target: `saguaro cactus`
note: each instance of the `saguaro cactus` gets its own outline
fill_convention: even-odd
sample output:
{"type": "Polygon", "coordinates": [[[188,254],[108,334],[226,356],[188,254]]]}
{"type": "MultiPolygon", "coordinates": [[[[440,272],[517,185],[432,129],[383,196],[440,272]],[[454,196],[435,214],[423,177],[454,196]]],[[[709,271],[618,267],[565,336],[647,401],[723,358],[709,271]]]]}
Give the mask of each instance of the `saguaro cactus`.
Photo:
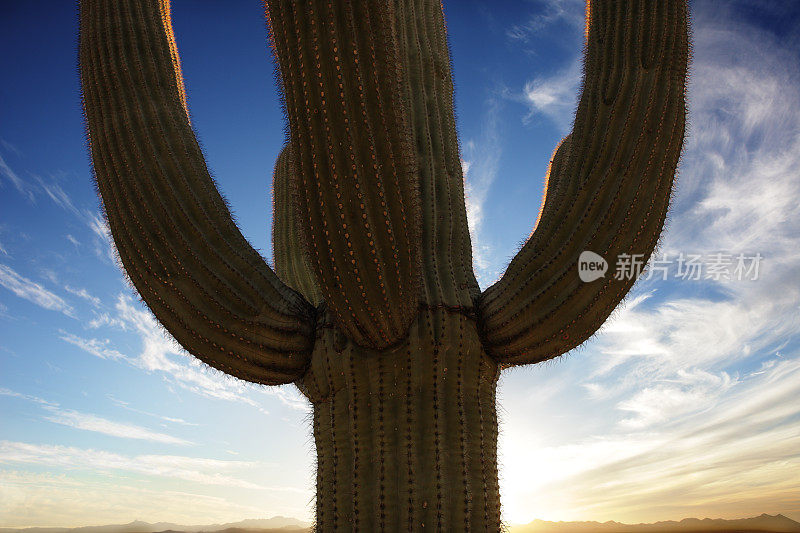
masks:
{"type": "Polygon", "coordinates": [[[312,404],[317,460],[316,529],[496,531],[500,528],[495,390],[501,368],[544,361],[578,346],[598,329],[635,281],[608,276],[586,284],[577,275],[577,258],[587,249],[613,259],[623,253],[650,256],[663,226],[684,133],[687,57],[687,8],[684,0],[598,0],[587,6],[585,79],[572,133],[559,145],[550,164],[545,198],[535,230],[498,282],[481,293],[474,278],[453,109],[451,72],[442,8],[433,0],[267,0],[268,18],[292,135],[275,168],[275,273],[240,234],[211,179],[191,128],[167,0],[82,0],[81,5],[80,70],[94,169],[111,231],[126,272],[153,313],[186,350],[208,364],[238,378],[267,385],[295,383],[312,404]]]}

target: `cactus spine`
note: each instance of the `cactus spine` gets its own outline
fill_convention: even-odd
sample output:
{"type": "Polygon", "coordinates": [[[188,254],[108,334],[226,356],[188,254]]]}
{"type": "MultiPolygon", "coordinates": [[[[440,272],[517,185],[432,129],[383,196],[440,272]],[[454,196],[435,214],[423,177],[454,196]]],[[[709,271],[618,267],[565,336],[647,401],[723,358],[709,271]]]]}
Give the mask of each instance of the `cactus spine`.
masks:
{"type": "Polygon", "coordinates": [[[95,176],[117,249],[128,276],[158,319],[191,354],[232,376],[263,384],[295,383],[313,404],[313,431],[318,455],[316,530],[498,531],[501,527],[497,461],[496,383],[501,368],[547,360],[578,346],[601,325],[635,281],[610,277],[583,284],[576,273],[579,252],[590,249],[612,258],[624,253],[650,256],[663,226],[684,134],[686,72],[688,59],[687,8],[684,0],[595,1],[587,5],[585,81],[572,133],[560,144],[550,164],[546,194],[536,229],[497,283],[481,293],[474,279],[453,110],[451,74],[442,7],[432,0],[266,1],[272,42],[277,56],[291,135],[275,166],[275,272],[240,234],[209,175],[189,121],[167,0],[85,0],[81,2],[80,73],[95,176]]]}

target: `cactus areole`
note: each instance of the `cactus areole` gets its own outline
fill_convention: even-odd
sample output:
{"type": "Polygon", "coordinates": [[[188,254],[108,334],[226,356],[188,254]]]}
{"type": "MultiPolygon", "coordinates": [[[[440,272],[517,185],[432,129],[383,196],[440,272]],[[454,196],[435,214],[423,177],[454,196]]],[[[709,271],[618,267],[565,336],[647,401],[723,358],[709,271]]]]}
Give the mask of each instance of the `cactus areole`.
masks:
{"type": "Polygon", "coordinates": [[[207,364],[240,379],[267,385],[294,383],[313,405],[313,432],[317,451],[316,531],[498,531],[501,527],[497,461],[496,385],[501,368],[543,362],[578,346],[596,331],[636,281],[607,276],[585,283],[578,276],[578,256],[587,249],[612,259],[626,253],[650,257],[663,226],[684,136],[686,70],[689,55],[685,0],[594,0],[587,6],[585,76],[572,132],[560,143],[550,163],[545,196],[535,229],[498,282],[481,292],[474,276],[453,107],[453,86],[442,6],[433,0],[267,0],[266,11],[291,133],[274,172],[274,269],[244,240],[210,176],[190,123],[167,0],[81,0],[80,75],[96,180],[121,263],[146,304],[182,347],[207,364]]]}

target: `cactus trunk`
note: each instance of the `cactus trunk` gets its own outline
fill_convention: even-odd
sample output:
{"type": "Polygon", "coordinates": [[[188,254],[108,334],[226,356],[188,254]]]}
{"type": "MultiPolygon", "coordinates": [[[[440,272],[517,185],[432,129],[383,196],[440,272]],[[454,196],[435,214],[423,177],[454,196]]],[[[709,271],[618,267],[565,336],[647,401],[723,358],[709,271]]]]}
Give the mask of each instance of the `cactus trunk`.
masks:
{"type": "Polygon", "coordinates": [[[457,310],[439,307],[422,309],[412,324],[407,340],[383,352],[362,348],[348,340],[329,320],[321,320],[310,367],[299,386],[313,403],[313,430],[317,454],[316,505],[316,531],[395,531],[498,531],[500,527],[500,507],[497,464],[497,422],[495,396],[499,367],[482,349],[474,319],[457,310]]]}

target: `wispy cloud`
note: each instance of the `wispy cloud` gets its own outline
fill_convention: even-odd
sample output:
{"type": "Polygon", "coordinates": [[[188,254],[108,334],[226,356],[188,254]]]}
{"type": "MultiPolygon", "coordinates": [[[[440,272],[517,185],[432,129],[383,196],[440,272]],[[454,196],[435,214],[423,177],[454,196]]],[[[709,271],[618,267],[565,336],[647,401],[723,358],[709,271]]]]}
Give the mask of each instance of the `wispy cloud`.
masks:
{"type": "Polygon", "coordinates": [[[19,274],[9,266],[0,263],[0,284],[21,298],[25,299],[43,308],[61,312],[70,317],[74,317],[73,310],[61,297],[43,287],[42,285],[31,280],[19,274]]]}
{"type": "MultiPolygon", "coordinates": [[[[110,231],[106,222],[96,211],[77,206],[68,193],[51,177],[50,181],[33,174],[33,182],[26,181],[14,170],[8,164],[0,154],[0,176],[11,182],[21,195],[31,202],[35,202],[38,196],[47,198],[60,208],[73,215],[89,228],[96,236],[94,246],[96,255],[103,260],[115,264],[116,258],[110,231]]],[[[71,234],[65,237],[75,246],[81,243],[71,234]]],[[[17,150],[4,145],[9,150],[19,154],[17,150]]],[[[0,253],[8,255],[6,251],[0,246],[0,253]]],[[[0,180],[1,186],[4,180],[0,180]]]]}
{"type": "Polygon", "coordinates": [[[148,416],[154,417],[166,422],[175,423],[188,426],[199,426],[200,424],[189,422],[180,418],[166,416],[142,410],[132,407],[129,402],[124,401],[109,395],[109,399],[115,404],[129,411],[148,416]]]}
{"type": "Polygon", "coordinates": [[[112,237],[110,228],[104,218],[98,214],[92,214],[87,221],[90,228],[95,234],[97,236],[105,241],[112,242],[112,237]]]}
{"type": "Polygon", "coordinates": [[[644,429],[684,415],[706,409],[715,404],[717,399],[729,391],[739,381],[724,372],[715,374],[696,368],[687,370],[679,369],[676,376],[648,385],[617,405],[618,409],[632,413],[631,417],[620,420],[620,425],[630,429],[644,429]]]}
{"type": "Polygon", "coordinates": [[[212,459],[171,455],[127,455],[92,449],[87,449],[67,446],[34,444],[9,441],[0,441],[0,464],[30,464],[71,469],[126,471],[143,475],[171,478],[202,484],[257,489],[266,488],[232,475],[236,472],[241,472],[260,464],[255,462],[212,459]]]}
{"type": "Polygon", "coordinates": [[[58,206],[79,218],[83,218],[86,214],[77,208],[68,194],[64,191],[62,187],[56,183],[47,183],[41,177],[36,177],[41,189],[44,194],[58,206]]]}
{"type": "Polygon", "coordinates": [[[0,396],[4,396],[16,398],[25,400],[34,403],[38,404],[44,407],[57,407],[58,404],[50,402],[38,397],[21,393],[2,387],[0,387],[0,396]]]}
{"type": "Polygon", "coordinates": [[[117,315],[130,329],[138,334],[143,348],[134,363],[147,371],[158,371],[169,377],[171,381],[185,388],[210,397],[244,402],[259,408],[256,403],[245,395],[245,384],[203,365],[200,361],[190,356],[172,339],[166,335],[149,312],[134,305],[132,299],[121,295],[116,304],[117,315]]]}
{"type": "MultiPolygon", "coordinates": [[[[507,89],[502,92],[505,99],[525,105],[529,111],[521,118],[525,124],[544,118],[556,125],[564,137],[568,133],[573,123],[581,86],[583,57],[576,44],[569,60],[563,66],[548,73],[539,73],[527,81],[521,89],[507,89]]],[[[537,3],[539,7],[525,24],[512,26],[506,34],[513,40],[527,42],[532,35],[547,27],[551,27],[560,20],[567,23],[566,31],[560,31],[558,42],[566,40],[580,40],[584,25],[584,2],[579,0],[545,0],[537,3]]],[[[547,46],[553,46],[552,42],[547,46]]]]}
{"type": "Polygon", "coordinates": [[[310,413],[311,407],[308,401],[298,390],[294,385],[280,385],[282,386],[255,387],[255,390],[265,395],[275,397],[284,405],[294,410],[303,412],[310,413]]]}
{"type": "Polygon", "coordinates": [[[97,329],[101,327],[108,326],[121,330],[127,330],[126,323],[119,318],[111,315],[110,313],[106,312],[99,313],[95,311],[94,317],[86,323],[86,327],[90,329],[97,329]]]}
{"type": "Polygon", "coordinates": [[[207,366],[184,351],[159,325],[149,311],[136,305],[128,295],[120,295],[115,305],[113,314],[103,313],[88,322],[87,326],[95,330],[107,326],[136,334],[141,344],[139,355],[126,355],[114,348],[109,340],[83,337],[72,333],[62,332],[61,339],[72,344],[97,357],[124,361],[145,371],[161,373],[168,382],[204,396],[247,404],[268,415],[267,411],[261,403],[251,398],[254,392],[278,398],[285,406],[306,412],[310,409],[307,401],[294,387],[257,387],[230,377],[207,366]]]}
{"type": "MultiPolygon", "coordinates": [[[[143,474],[122,469],[103,469],[103,475],[78,477],[63,473],[26,471],[20,468],[0,470],[0,492],[4,496],[0,504],[4,523],[8,525],[32,525],[56,527],[76,527],[94,524],[129,522],[138,519],[145,519],[151,522],[170,522],[184,524],[235,522],[245,517],[262,516],[265,508],[281,509],[282,514],[290,516],[310,517],[310,508],[296,503],[310,497],[310,491],[293,487],[263,486],[263,490],[252,490],[218,484],[190,489],[183,479],[178,478],[170,489],[158,481],[176,478],[146,478],[146,483],[137,478],[143,474]],[[142,509],[147,509],[147,516],[142,515],[142,509]],[[294,494],[303,494],[299,499],[294,494]]],[[[36,452],[28,449],[28,454],[36,452]]]]}
{"type": "MultiPolygon", "coordinates": [[[[800,485],[793,473],[800,465],[800,405],[791,400],[800,394],[800,359],[790,360],[772,360],[763,371],[735,379],[721,375],[690,375],[687,389],[665,386],[670,392],[650,396],[647,388],[617,405],[624,412],[635,408],[637,417],[624,419],[615,428],[568,443],[537,447],[536,453],[530,454],[531,438],[510,424],[507,430],[511,434],[502,439],[504,456],[527,456],[528,461],[504,472],[505,486],[515,488],[504,492],[508,506],[527,509],[541,517],[602,520],[611,519],[632,521],[677,518],[696,512],[732,517],[749,513],[800,513],[800,501],[796,498],[800,485]],[[656,407],[663,400],[674,412],[656,407]]],[[[608,413],[612,419],[615,414],[612,408],[608,413]]]]}
{"type": "Polygon", "coordinates": [[[565,136],[571,127],[574,117],[582,75],[582,60],[580,56],[575,56],[568,66],[548,76],[539,76],[527,82],[522,90],[522,100],[529,108],[529,112],[524,121],[534,120],[537,116],[542,115],[553,121],[565,136]]]}
{"type": "Polygon", "coordinates": [[[0,154],[0,176],[4,177],[11,182],[18,192],[28,200],[32,202],[35,200],[35,195],[34,191],[29,184],[18,175],[7,163],[4,158],[0,154]]]}
{"type": "Polygon", "coordinates": [[[495,97],[488,99],[481,130],[481,137],[475,141],[471,139],[464,142],[462,168],[465,179],[465,200],[468,222],[472,244],[473,260],[479,285],[486,287],[498,277],[501,267],[495,260],[496,255],[490,242],[483,236],[484,207],[490,189],[497,176],[500,158],[502,152],[498,129],[498,116],[500,112],[501,102],[495,97]]]}
{"type": "Polygon", "coordinates": [[[18,147],[4,139],[0,139],[0,145],[6,150],[16,155],[17,156],[21,156],[22,154],[18,147]]]}
{"type": "Polygon", "coordinates": [[[68,410],[57,409],[44,418],[51,422],[74,428],[121,438],[143,440],[167,444],[188,445],[193,443],[186,440],[163,433],[153,431],[137,425],[117,422],[91,414],[68,410]]]}
{"type": "Polygon", "coordinates": [[[105,260],[106,259],[113,264],[117,264],[117,259],[112,236],[111,231],[105,219],[99,213],[87,213],[87,224],[96,236],[95,243],[95,252],[98,257],[105,260]]]}
{"type": "Polygon", "coordinates": [[[22,399],[36,404],[43,408],[47,413],[43,418],[50,422],[78,429],[107,435],[120,438],[142,440],[166,444],[185,445],[191,445],[190,441],[159,432],[153,431],[138,425],[110,420],[101,416],[69,409],[63,409],[56,403],[35,396],[23,394],[4,388],[0,388],[0,396],[7,396],[22,399]]]}
{"type": "MultiPolygon", "coordinates": [[[[0,154],[0,176],[9,180],[21,195],[31,202],[35,202],[36,197],[43,194],[57,205],[63,209],[70,212],[81,219],[85,216],[85,212],[83,212],[76,207],[68,194],[63,189],[60,185],[54,182],[49,182],[39,176],[32,175],[33,181],[30,182],[25,180],[13,169],[10,166],[4,158],[0,154]]],[[[8,143],[4,143],[3,147],[12,152],[17,156],[22,155],[19,151],[8,143]]],[[[2,185],[2,180],[0,180],[0,185],[2,185]]]]}
{"type": "Polygon", "coordinates": [[[512,25],[505,34],[514,41],[528,42],[532,36],[546,27],[562,20],[572,26],[582,26],[584,22],[583,15],[584,0],[538,0],[535,4],[537,9],[524,23],[512,25]]]}
{"type": "MultiPolygon", "coordinates": [[[[800,500],[795,499],[793,506],[787,506],[776,497],[788,489],[797,492],[800,484],[790,473],[800,465],[800,423],[797,419],[800,408],[791,401],[800,391],[800,381],[796,378],[800,365],[797,359],[791,361],[775,362],[766,374],[748,377],[724,396],[700,397],[703,402],[693,407],[689,417],[683,409],[670,418],[671,426],[654,432],[663,440],[658,446],[638,451],[628,457],[604,464],[597,464],[586,473],[585,480],[589,485],[596,483],[603,487],[603,497],[592,501],[588,509],[598,509],[613,500],[617,506],[633,507],[668,495],[672,508],[708,507],[715,504],[730,514],[743,512],[738,506],[775,510],[777,503],[783,512],[800,512],[800,500]],[[755,489],[753,484],[757,479],[759,487],[755,489]]],[[[582,497],[588,503],[588,493],[582,497]]]]}
{"type": "Polygon", "coordinates": [[[67,332],[61,331],[60,338],[65,341],[76,346],[88,353],[102,359],[111,359],[122,360],[127,359],[125,355],[115,349],[110,347],[110,340],[106,339],[102,340],[94,338],[83,338],[67,332]]]}
{"type": "Polygon", "coordinates": [[[64,285],[64,290],[81,298],[91,303],[93,306],[98,307],[102,304],[99,298],[90,294],[85,288],[76,288],[68,285],[64,285]]]}

